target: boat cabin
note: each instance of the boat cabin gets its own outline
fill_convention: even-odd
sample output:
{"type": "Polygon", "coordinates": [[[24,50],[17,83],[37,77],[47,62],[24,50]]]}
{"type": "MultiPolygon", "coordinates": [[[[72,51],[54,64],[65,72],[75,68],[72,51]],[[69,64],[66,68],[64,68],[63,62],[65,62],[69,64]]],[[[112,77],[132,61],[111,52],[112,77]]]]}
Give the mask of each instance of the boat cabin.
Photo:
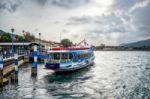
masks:
{"type": "Polygon", "coordinates": [[[64,63],[72,61],[76,62],[77,61],[83,59],[81,60],[88,58],[89,58],[94,54],[92,53],[91,52],[87,50],[88,51],[79,50],[77,51],[73,50],[69,51],[71,50],[65,50],[59,51],[61,50],[57,51],[59,50],[55,51],[48,51],[48,53],[47,53],[49,58],[48,61],[48,62],[52,62],[53,63],[54,62],[55,63],[59,62],[64,63]]]}

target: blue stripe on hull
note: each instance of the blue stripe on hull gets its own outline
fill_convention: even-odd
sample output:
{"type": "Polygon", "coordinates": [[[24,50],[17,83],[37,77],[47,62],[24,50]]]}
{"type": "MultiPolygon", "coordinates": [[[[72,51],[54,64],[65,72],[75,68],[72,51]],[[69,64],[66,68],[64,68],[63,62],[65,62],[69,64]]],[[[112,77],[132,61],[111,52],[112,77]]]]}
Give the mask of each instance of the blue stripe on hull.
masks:
{"type": "Polygon", "coordinates": [[[79,67],[67,69],[60,69],[54,71],[56,72],[70,72],[75,71],[80,69],[85,68],[94,64],[94,62],[91,62],[91,63],[84,65],[80,65],[79,67]]]}
{"type": "MultiPolygon", "coordinates": [[[[84,65],[79,64],[77,65],[81,65],[73,68],[61,69],[59,65],[59,63],[51,64],[46,64],[45,68],[46,67],[48,69],[54,70],[56,72],[68,72],[73,71],[87,67],[93,64],[95,62],[91,61],[93,62],[90,62],[84,65]]],[[[69,66],[65,66],[67,67],[71,67],[71,65],[67,65],[69,66]]]]}
{"type": "Polygon", "coordinates": [[[48,69],[50,69],[54,70],[59,69],[60,65],[59,67],[59,63],[55,63],[49,64],[51,63],[46,63],[45,67],[48,69]]]}

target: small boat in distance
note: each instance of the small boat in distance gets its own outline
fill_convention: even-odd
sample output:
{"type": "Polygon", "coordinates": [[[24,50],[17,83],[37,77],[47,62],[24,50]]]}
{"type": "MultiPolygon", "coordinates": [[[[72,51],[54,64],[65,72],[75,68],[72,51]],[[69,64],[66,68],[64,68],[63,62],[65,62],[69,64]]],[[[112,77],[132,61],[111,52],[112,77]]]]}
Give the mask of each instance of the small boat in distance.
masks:
{"type": "Polygon", "coordinates": [[[93,51],[93,49],[91,48],[52,48],[52,50],[47,51],[48,59],[45,66],[47,68],[45,69],[50,69],[55,71],[56,72],[63,72],[74,71],[82,68],[87,67],[93,64],[94,62],[95,57],[93,51]]]}

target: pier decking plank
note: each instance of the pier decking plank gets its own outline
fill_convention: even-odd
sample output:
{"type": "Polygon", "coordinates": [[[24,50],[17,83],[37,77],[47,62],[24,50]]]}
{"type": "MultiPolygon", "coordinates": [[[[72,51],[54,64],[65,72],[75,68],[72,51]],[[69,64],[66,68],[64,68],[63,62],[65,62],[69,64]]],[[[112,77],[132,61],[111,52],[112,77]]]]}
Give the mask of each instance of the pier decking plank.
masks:
{"type": "MultiPolygon", "coordinates": [[[[9,81],[9,77],[12,72],[13,70],[14,72],[15,67],[14,69],[14,64],[12,64],[4,68],[3,73],[4,78],[3,79],[3,84],[7,84],[9,81]]],[[[18,65],[19,63],[18,67],[19,67],[26,62],[23,60],[22,60],[20,61],[19,61],[18,65]]]]}

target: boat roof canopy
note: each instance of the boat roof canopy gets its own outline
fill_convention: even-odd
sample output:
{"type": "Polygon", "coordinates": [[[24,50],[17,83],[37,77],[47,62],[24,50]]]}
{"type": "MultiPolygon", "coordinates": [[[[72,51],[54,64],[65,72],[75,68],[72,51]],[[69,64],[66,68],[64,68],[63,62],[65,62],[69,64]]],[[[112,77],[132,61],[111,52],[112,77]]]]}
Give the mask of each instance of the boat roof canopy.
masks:
{"type": "Polygon", "coordinates": [[[52,48],[52,50],[85,50],[90,48],[84,47],[85,48],[75,47],[70,47],[66,48],[62,47],[55,47],[57,48],[52,48]]]}
{"type": "Polygon", "coordinates": [[[59,53],[70,52],[69,50],[49,50],[48,53],[59,53]]]}
{"type": "Polygon", "coordinates": [[[85,50],[52,50],[46,51],[49,53],[85,53],[89,52],[89,49],[85,50]]]}

